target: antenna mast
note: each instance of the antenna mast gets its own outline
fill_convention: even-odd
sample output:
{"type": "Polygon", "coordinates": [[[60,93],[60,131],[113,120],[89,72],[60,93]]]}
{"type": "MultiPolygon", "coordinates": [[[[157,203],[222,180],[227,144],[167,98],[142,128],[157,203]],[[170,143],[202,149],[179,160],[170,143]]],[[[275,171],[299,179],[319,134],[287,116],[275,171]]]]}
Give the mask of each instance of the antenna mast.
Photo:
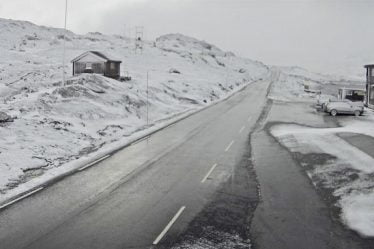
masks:
{"type": "Polygon", "coordinates": [[[142,26],[136,26],[135,29],[135,54],[136,54],[138,50],[139,50],[142,55],[143,49],[144,27],[142,26]]]}

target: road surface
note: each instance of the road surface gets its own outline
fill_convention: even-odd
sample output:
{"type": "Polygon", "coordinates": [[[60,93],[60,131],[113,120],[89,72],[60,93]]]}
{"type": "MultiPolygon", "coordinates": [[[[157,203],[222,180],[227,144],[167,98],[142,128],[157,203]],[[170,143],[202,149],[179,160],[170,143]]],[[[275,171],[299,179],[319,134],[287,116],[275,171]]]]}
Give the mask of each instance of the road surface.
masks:
{"type": "Polygon", "coordinates": [[[243,152],[248,148],[248,135],[252,130],[266,103],[266,95],[272,79],[277,75],[273,73],[269,78],[253,83],[227,100],[219,103],[173,125],[153,135],[149,138],[122,150],[97,164],[62,180],[35,194],[0,211],[0,249],[33,248],[38,249],[51,248],[55,249],[64,248],[84,249],[105,248],[155,248],[161,244],[175,240],[178,236],[212,199],[216,193],[227,180],[234,177],[235,167],[243,161],[243,152]]]}
{"type": "MultiPolygon", "coordinates": [[[[284,148],[272,137],[266,131],[262,131],[253,135],[252,145],[254,157],[256,164],[255,168],[258,179],[261,186],[261,201],[257,207],[251,226],[251,237],[254,244],[254,248],[265,249],[271,248],[284,249],[360,249],[373,248],[367,244],[372,244],[370,241],[366,242],[354,233],[344,228],[339,220],[333,219],[331,214],[332,210],[312,186],[312,184],[299,164],[292,157],[289,152],[284,148]],[[263,151],[267,152],[265,155],[263,151]]],[[[313,162],[318,157],[314,156],[309,159],[313,162]]],[[[318,155],[320,158],[324,155],[318,155]]]]}
{"type": "MultiPolygon", "coordinates": [[[[269,249],[273,248],[282,249],[370,249],[374,248],[374,240],[370,238],[363,238],[343,225],[340,219],[340,210],[336,205],[336,200],[330,189],[314,186],[308,175],[308,171],[315,165],[324,165],[326,161],[331,160],[333,156],[323,153],[311,153],[302,150],[296,152],[283,146],[270,132],[272,126],[286,123],[317,127],[337,127],[336,118],[328,115],[320,115],[312,110],[311,103],[283,102],[273,101],[267,107],[268,113],[262,129],[257,129],[251,136],[251,146],[254,168],[260,188],[260,200],[251,221],[251,240],[253,249],[269,249]]],[[[373,139],[366,136],[345,133],[340,135],[351,144],[373,156],[373,139]]]]}

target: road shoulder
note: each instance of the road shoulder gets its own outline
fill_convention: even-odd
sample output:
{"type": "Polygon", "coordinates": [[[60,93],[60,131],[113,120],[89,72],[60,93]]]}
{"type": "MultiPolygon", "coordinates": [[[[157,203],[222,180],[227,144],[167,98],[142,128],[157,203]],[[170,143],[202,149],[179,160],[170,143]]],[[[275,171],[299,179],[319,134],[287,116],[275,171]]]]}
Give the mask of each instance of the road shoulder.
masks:
{"type": "MultiPolygon", "coordinates": [[[[340,220],[341,210],[337,205],[336,197],[332,193],[333,189],[325,188],[317,183],[309,171],[316,165],[324,165],[335,160],[334,156],[320,151],[316,147],[316,153],[312,153],[307,150],[303,150],[301,145],[311,145],[307,140],[294,140],[292,134],[297,131],[291,129],[305,126],[308,129],[340,129],[339,124],[336,119],[317,112],[310,103],[273,101],[273,105],[264,123],[253,136],[252,144],[254,163],[260,186],[261,194],[260,203],[255,213],[251,229],[252,239],[255,248],[282,248],[372,248],[373,240],[363,238],[343,225],[340,220]],[[283,126],[291,136],[284,137],[282,143],[269,131],[276,126],[283,126]],[[284,144],[285,142],[300,149],[287,148],[284,144]]],[[[345,135],[345,139],[352,143],[357,142],[357,138],[345,135]]]]}
{"type": "Polygon", "coordinates": [[[345,230],[337,223],[331,219],[330,210],[321,197],[315,190],[305,173],[285,148],[284,148],[272,137],[265,130],[254,134],[252,141],[253,155],[256,171],[260,185],[261,199],[254,216],[251,228],[252,240],[254,244],[254,248],[280,248],[294,249],[301,248],[306,249],[311,248],[363,248],[353,233],[345,230]]]}

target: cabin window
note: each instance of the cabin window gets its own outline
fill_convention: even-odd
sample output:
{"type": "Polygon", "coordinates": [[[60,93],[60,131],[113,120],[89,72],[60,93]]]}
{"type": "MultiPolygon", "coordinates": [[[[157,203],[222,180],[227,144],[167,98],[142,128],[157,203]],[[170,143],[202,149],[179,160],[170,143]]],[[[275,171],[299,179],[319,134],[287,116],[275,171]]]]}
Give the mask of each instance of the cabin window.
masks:
{"type": "Polygon", "coordinates": [[[85,68],[88,69],[92,69],[92,63],[86,63],[85,68]]]}
{"type": "Polygon", "coordinates": [[[111,62],[113,63],[110,63],[110,70],[115,70],[116,66],[115,63],[111,62]]]}

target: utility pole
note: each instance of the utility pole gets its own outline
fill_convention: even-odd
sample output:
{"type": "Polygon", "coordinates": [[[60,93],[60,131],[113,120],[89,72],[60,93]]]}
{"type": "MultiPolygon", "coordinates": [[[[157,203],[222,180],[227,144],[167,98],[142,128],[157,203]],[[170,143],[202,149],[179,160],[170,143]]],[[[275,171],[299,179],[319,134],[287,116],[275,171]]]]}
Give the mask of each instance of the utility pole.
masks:
{"type": "Polygon", "coordinates": [[[63,42],[63,67],[62,71],[63,81],[63,85],[65,85],[65,60],[66,44],[66,38],[65,40],[66,32],[67,16],[67,8],[68,0],[65,0],[65,18],[64,25],[63,42]]]}
{"type": "Polygon", "coordinates": [[[150,72],[153,71],[154,73],[155,69],[149,69],[148,71],[147,69],[146,80],[146,117],[147,127],[149,124],[149,88],[150,72]]]}
{"type": "Polygon", "coordinates": [[[147,128],[149,124],[149,69],[147,72],[147,78],[146,89],[147,87],[146,94],[146,116],[147,128]]]}
{"type": "MultiPolygon", "coordinates": [[[[150,127],[149,126],[149,74],[151,71],[155,71],[155,69],[149,69],[148,71],[147,69],[146,80],[146,126],[147,124],[146,128],[150,127]]],[[[149,140],[149,135],[147,139],[147,145],[149,140]]]]}

